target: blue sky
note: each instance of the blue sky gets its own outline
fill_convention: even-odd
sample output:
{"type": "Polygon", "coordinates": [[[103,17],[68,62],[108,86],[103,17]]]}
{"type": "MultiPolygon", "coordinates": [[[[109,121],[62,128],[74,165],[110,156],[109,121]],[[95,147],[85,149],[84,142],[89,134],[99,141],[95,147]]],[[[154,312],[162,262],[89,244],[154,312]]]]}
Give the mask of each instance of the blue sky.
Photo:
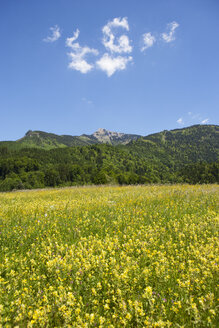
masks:
{"type": "Polygon", "coordinates": [[[0,38],[1,42],[0,61],[0,109],[1,119],[0,140],[14,140],[23,136],[28,129],[39,130],[61,134],[79,135],[83,133],[89,134],[101,127],[113,131],[145,135],[167,129],[172,129],[201,123],[218,124],[219,118],[219,0],[213,0],[44,0],[9,0],[0,2],[0,38]]]}

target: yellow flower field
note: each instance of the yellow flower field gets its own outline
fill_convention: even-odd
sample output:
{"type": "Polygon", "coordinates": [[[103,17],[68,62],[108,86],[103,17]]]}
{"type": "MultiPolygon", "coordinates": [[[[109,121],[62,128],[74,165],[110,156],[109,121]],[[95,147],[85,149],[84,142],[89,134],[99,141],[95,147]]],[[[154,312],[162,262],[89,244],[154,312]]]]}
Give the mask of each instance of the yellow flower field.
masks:
{"type": "Polygon", "coordinates": [[[195,186],[177,186],[87,187],[6,193],[0,194],[0,327],[162,327],[217,327],[218,281],[218,221],[219,187],[215,185],[195,186]]]}

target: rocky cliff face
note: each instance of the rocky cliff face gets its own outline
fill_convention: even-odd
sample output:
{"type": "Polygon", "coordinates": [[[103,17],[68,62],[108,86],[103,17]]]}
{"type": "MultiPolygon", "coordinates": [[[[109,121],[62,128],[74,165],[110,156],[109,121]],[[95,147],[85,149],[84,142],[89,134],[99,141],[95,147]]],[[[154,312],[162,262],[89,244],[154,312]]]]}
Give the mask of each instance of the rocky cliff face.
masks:
{"type": "Polygon", "coordinates": [[[135,135],[122,133],[114,132],[106,130],[107,129],[100,128],[95,132],[91,135],[95,138],[101,143],[118,144],[126,144],[132,140],[135,140],[139,138],[140,137],[139,135],[135,135]]]}

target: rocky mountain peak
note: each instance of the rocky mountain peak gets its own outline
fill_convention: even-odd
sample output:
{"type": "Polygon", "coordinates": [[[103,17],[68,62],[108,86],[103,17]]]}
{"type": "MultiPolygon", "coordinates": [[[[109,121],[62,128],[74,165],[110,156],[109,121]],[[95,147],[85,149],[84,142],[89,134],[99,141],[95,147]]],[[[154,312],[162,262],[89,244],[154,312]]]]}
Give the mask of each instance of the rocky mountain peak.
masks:
{"type": "Polygon", "coordinates": [[[134,139],[134,140],[138,138],[140,136],[116,132],[111,131],[101,128],[100,127],[97,131],[92,134],[93,137],[99,141],[97,142],[103,143],[116,144],[120,143],[125,144],[129,142],[134,139]]]}
{"type": "Polygon", "coordinates": [[[99,128],[96,132],[93,133],[93,135],[98,134],[99,135],[103,135],[108,134],[111,132],[103,128],[99,128]]]}
{"type": "Polygon", "coordinates": [[[96,132],[93,133],[93,136],[97,137],[98,136],[107,136],[120,137],[124,135],[124,133],[120,133],[107,130],[103,128],[99,128],[96,132]]]}
{"type": "Polygon", "coordinates": [[[39,137],[40,135],[39,131],[36,131],[28,130],[25,135],[25,137],[31,137],[35,136],[39,137]]]}

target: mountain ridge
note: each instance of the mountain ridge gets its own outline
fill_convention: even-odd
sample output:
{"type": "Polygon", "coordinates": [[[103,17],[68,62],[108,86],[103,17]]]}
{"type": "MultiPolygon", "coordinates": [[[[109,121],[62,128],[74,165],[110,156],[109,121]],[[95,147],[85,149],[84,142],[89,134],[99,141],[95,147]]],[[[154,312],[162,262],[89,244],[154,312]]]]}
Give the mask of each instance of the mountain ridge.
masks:
{"type": "Polygon", "coordinates": [[[186,131],[193,129],[202,129],[205,127],[208,129],[212,127],[217,129],[218,125],[209,124],[207,125],[200,125],[198,124],[187,127],[170,130],[164,130],[160,132],[150,134],[146,136],[135,134],[130,134],[110,131],[103,128],[100,128],[91,135],[87,134],[83,134],[79,136],[69,135],[60,135],[53,133],[46,132],[38,130],[28,130],[23,137],[15,141],[0,141],[0,147],[5,146],[11,149],[32,148],[40,148],[49,150],[49,149],[70,147],[77,146],[83,146],[95,144],[100,144],[104,143],[114,145],[126,145],[130,143],[134,143],[138,140],[143,140],[146,142],[155,142],[164,143],[168,140],[168,136],[175,134],[176,135],[179,133],[186,134],[186,131]]]}
{"type": "Polygon", "coordinates": [[[65,135],[66,134],[60,135],[46,132],[38,130],[32,131],[33,130],[28,130],[23,137],[15,141],[1,141],[0,144],[4,143],[11,148],[14,146],[18,148],[42,148],[46,149],[61,148],[75,146],[82,146],[94,144],[98,144],[105,143],[113,145],[122,144],[126,144],[133,140],[135,140],[142,136],[134,134],[128,134],[111,131],[101,128],[90,135],[86,134],[79,135],[81,136],[65,135]]]}
{"type": "Polygon", "coordinates": [[[196,125],[194,126],[180,129],[168,130],[146,136],[135,137],[127,143],[131,135],[120,134],[102,129],[96,131],[95,135],[84,135],[80,137],[66,136],[59,136],[40,131],[28,131],[25,136],[16,142],[0,143],[0,191],[4,191],[16,189],[27,189],[60,186],[66,186],[92,184],[134,184],[157,183],[219,183],[219,125],[196,125]],[[66,144],[71,145],[69,148],[66,144]]]}

